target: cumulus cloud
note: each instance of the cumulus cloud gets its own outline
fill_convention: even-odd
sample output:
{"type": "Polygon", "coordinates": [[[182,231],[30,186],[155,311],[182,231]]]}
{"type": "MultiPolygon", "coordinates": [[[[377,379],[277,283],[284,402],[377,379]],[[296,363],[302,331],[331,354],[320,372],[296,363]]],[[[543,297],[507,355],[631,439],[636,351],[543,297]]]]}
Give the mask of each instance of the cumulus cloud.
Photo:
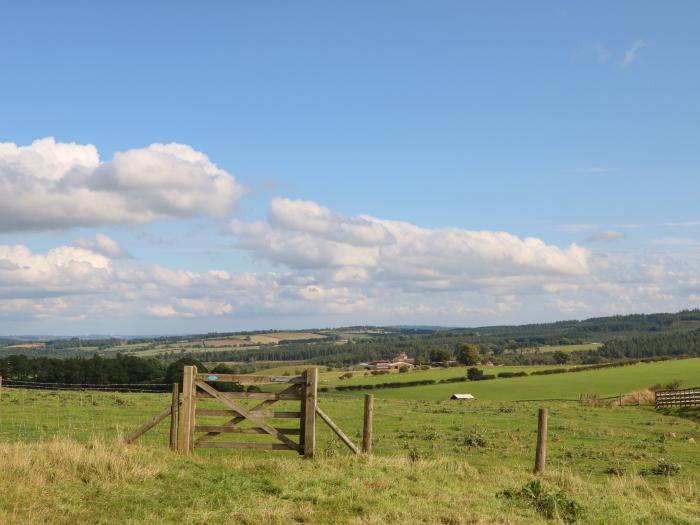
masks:
{"type": "Polygon", "coordinates": [[[585,241],[586,242],[613,241],[621,240],[626,237],[624,233],[619,231],[613,230],[607,230],[594,233],[586,238],[585,241]]]}
{"type": "Polygon", "coordinates": [[[52,137],[34,141],[30,146],[19,146],[13,143],[0,143],[0,232],[12,232],[55,229],[106,224],[141,224],[160,219],[201,215],[226,216],[244,192],[234,177],[211,162],[206,155],[183,144],[153,144],[145,148],[115,153],[113,160],[102,161],[94,145],[58,143],[52,137]]]}
{"type": "Polygon", "coordinates": [[[588,250],[573,244],[563,249],[532,237],[522,239],[507,232],[475,231],[456,228],[424,228],[407,222],[384,220],[366,216],[345,216],[313,202],[280,198],[272,200],[268,221],[248,224],[233,220],[230,230],[236,238],[236,246],[249,251],[257,257],[294,269],[329,275],[334,282],[390,282],[405,288],[443,290],[496,287],[529,286],[540,281],[555,280],[588,273],[588,250]]]}

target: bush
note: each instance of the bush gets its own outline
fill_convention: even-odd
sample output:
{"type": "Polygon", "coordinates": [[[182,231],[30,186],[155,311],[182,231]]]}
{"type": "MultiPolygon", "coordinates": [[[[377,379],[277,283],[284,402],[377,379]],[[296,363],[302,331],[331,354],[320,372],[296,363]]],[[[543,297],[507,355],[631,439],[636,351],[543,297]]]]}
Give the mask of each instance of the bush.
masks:
{"type": "Polygon", "coordinates": [[[649,388],[653,391],[670,390],[678,390],[682,384],[682,380],[674,379],[669,382],[664,384],[658,383],[649,388]]]}
{"type": "Polygon", "coordinates": [[[343,380],[345,379],[349,379],[353,377],[353,373],[351,372],[347,372],[339,376],[339,379],[343,380]]]}
{"type": "Polygon", "coordinates": [[[405,366],[401,366],[403,367],[399,367],[398,372],[401,373],[405,373],[409,372],[409,367],[405,366]]]}
{"type": "Polygon", "coordinates": [[[475,367],[472,367],[468,369],[467,374],[467,378],[472,381],[474,381],[482,379],[484,374],[483,371],[475,367]]]}

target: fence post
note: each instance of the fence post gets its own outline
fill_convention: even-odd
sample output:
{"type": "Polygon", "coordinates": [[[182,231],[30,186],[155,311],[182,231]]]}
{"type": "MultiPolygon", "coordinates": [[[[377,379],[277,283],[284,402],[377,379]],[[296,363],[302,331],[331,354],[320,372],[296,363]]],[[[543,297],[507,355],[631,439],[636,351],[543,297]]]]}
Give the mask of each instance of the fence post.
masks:
{"type": "Polygon", "coordinates": [[[544,408],[540,408],[538,412],[538,429],[537,444],[534,473],[539,474],[545,472],[546,454],[547,426],[548,409],[544,408]]]}
{"type": "Polygon", "coordinates": [[[194,378],[196,367],[192,366],[184,366],[183,378],[182,403],[182,416],[180,419],[180,434],[178,442],[178,448],[180,453],[186,456],[190,454],[192,446],[191,440],[192,434],[191,430],[194,424],[194,399],[193,399],[195,383],[194,378]]]}
{"type": "Polygon", "coordinates": [[[2,377],[0,374],[0,402],[2,399],[2,377]]]}
{"type": "Polygon", "coordinates": [[[373,394],[365,394],[363,436],[363,441],[362,448],[364,453],[371,454],[372,450],[373,415],[373,394]]]}
{"type": "Polygon", "coordinates": [[[313,458],[315,453],[316,439],[316,412],[317,398],[318,368],[309,368],[305,373],[306,381],[304,391],[304,401],[305,405],[304,412],[304,457],[309,458],[313,458]]]}
{"type": "Polygon", "coordinates": [[[178,436],[179,414],[179,383],[173,383],[172,388],[171,411],[170,439],[169,444],[172,451],[178,451],[178,436]]]}

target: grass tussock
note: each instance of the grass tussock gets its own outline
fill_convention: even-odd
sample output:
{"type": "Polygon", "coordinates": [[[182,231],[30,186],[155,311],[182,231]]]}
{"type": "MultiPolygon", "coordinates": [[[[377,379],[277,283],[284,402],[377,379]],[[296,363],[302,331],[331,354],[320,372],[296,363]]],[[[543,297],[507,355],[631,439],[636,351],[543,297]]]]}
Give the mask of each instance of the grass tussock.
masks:
{"type": "Polygon", "coordinates": [[[630,405],[640,405],[655,404],[655,394],[653,390],[647,389],[641,389],[626,395],[622,397],[621,401],[615,401],[614,405],[623,405],[621,406],[630,405]]]}

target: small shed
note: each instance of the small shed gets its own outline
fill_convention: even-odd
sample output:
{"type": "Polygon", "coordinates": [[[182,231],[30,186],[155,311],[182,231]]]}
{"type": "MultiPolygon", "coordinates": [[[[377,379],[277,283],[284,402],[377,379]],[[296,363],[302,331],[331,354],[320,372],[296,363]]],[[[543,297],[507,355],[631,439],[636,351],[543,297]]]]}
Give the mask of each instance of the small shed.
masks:
{"type": "Polygon", "coordinates": [[[473,395],[471,394],[466,393],[462,394],[453,394],[451,397],[452,400],[468,400],[475,399],[473,395]]]}

